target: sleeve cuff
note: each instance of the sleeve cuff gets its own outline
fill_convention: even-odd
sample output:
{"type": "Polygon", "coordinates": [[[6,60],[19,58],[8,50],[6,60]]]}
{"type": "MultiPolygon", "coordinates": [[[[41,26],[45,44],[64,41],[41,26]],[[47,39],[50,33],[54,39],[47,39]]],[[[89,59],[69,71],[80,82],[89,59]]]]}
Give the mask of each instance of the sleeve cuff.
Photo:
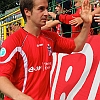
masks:
{"type": "Polygon", "coordinates": [[[56,20],[59,20],[59,15],[57,13],[56,18],[56,20]]]}

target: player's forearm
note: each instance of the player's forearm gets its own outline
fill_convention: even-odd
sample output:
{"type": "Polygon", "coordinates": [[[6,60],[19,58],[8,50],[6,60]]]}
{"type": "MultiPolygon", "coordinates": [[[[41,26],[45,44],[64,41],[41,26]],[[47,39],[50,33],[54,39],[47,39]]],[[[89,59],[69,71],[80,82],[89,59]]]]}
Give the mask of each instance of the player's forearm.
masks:
{"type": "Polygon", "coordinates": [[[100,7],[96,8],[93,12],[92,10],[92,16],[94,16],[96,14],[100,13],[100,7]]]}
{"type": "Polygon", "coordinates": [[[0,90],[6,95],[14,100],[33,100],[34,99],[29,98],[31,99],[26,99],[28,98],[25,99],[25,95],[27,97],[27,96],[20,91],[11,83],[9,79],[3,76],[0,76],[0,90]]]}
{"type": "Polygon", "coordinates": [[[88,36],[90,29],[91,23],[84,23],[80,33],[74,40],[76,45],[76,49],[75,47],[74,52],[77,52],[83,49],[85,43],[88,37],[88,36]]]}
{"type": "Polygon", "coordinates": [[[17,90],[9,80],[10,79],[8,79],[5,77],[1,76],[0,79],[0,89],[4,94],[13,99],[16,98],[17,95],[21,93],[19,90],[17,90]]]}
{"type": "Polygon", "coordinates": [[[53,21],[48,21],[45,26],[41,27],[42,30],[48,30],[60,23],[60,21],[58,20],[53,20],[55,21],[51,20],[53,21]]]}
{"type": "Polygon", "coordinates": [[[68,24],[69,24],[70,19],[71,21],[72,16],[67,14],[59,14],[61,15],[56,15],[56,20],[58,20],[63,23],[68,24]]]}
{"type": "Polygon", "coordinates": [[[47,26],[51,28],[55,26],[61,22],[59,20],[55,20],[49,23],[47,23],[47,26]]]}

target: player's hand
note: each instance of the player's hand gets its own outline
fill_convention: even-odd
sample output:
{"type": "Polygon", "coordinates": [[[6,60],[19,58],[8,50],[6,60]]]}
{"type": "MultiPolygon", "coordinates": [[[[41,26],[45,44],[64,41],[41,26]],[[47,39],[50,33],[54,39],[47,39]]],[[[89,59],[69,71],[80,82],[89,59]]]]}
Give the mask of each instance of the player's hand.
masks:
{"type": "Polygon", "coordinates": [[[83,21],[81,17],[72,17],[75,18],[70,21],[69,20],[69,25],[70,23],[73,27],[73,25],[76,27],[83,23],[83,21]]]}
{"type": "Polygon", "coordinates": [[[95,14],[95,17],[94,18],[96,23],[97,21],[99,26],[100,24],[100,14],[95,14]]]}
{"type": "Polygon", "coordinates": [[[84,23],[92,23],[92,17],[91,10],[91,6],[89,2],[89,0],[84,0],[82,4],[82,9],[80,13],[82,19],[84,23]]]}
{"type": "Polygon", "coordinates": [[[55,19],[56,19],[56,14],[53,12],[48,12],[51,17],[55,19]]]}

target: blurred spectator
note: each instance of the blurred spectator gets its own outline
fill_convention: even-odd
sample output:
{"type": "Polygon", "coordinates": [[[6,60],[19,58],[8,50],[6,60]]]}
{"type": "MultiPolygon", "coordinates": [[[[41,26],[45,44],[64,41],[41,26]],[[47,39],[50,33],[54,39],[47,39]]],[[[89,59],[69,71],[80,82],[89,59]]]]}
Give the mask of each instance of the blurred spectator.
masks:
{"type": "MultiPolygon", "coordinates": [[[[65,14],[66,13],[67,14],[71,14],[71,10],[68,9],[71,9],[71,1],[69,0],[65,1],[61,0],[56,0],[56,7],[55,8],[56,14],[62,14],[60,13],[65,14]]],[[[59,24],[56,26],[57,32],[58,33],[62,34],[63,32],[63,35],[61,36],[68,38],[72,37],[71,36],[71,25],[67,24],[66,24],[62,22],[63,23],[59,24]]]]}
{"type": "MultiPolygon", "coordinates": [[[[93,35],[97,35],[98,33],[97,26],[98,28],[98,24],[99,23],[95,22],[94,17],[91,25],[91,28],[93,28],[93,35]]],[[[92,11],[94,11],[98,6],[99,1],[94,1],[96,2],[91,3],[92,7],[92,11]]]]}
{"type": "Polygon", "coordinates": [[[0,46],[2,44],[2,40],[0,38],[0,46]]]}
{"type": "Polygon", "coordinates": [[[71,7],[71,1],[69,0],[56,0],[56,8],[55,9],[57,14],[63,13],[67,13],[66,12],[70,14],[71,14],[71,9],[70,11],[71,7]]]}
{"type": "MultiPolygon", "coordinates": [[[[1,50],[1,45],[3,41],[0,39],[0,48],[1,50]]],[[[1,92],[0,91],[0,93],[1,93],[1,92]]]]}
{"type": "Polygon", "coordinates": [[[9,28],[6,28],[6,39],[9,35],[9,28]]]}
{"type": "MultiPolygon", "coordinates": [[[[71,15],[64,13],[66,14],[59,14],[55,15],[54,13],[50,12],[50,15],[54,18],[66,24],[71,24],[68,22],[76,17],[79,17],[80,16],[80,12],[82,1],[83,0],[75,0],[75,6],[77,9],[75,13],[73,14],[69,14],[71,15]]],[[[72,32],[71,38],[72,37],[73,38],[77,37],[80,32],[81,28],[81,26],[75,27],[76,26],[71,26],[72,32]]],[[[67,25],[66,27],[68,27],[67,25]]]]}
{"type": "Polygon", "coordinates": [[[21,27],[21,23],[18,22],[14,24],[15,23],[13,23],[8,26],[8,28],[6,28],[6,35],[7,37],[14,33],[16,31],[21,27]]]}

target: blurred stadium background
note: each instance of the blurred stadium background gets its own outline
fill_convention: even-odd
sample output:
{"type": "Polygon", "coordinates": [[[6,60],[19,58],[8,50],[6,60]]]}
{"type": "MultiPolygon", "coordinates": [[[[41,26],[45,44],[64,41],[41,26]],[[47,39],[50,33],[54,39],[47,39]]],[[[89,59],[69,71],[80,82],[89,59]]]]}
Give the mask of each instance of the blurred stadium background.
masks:
{"type": "MultiPolygon", "coordinates": [[[[20,12],[19,5],[19,0],[0,0],[0,38],[1,40],[5,40],[7,37],[7,32],[9,31],[7,31],[9,27],[9,25],[11,25],[13,23],[17,25],[19,23],[20,23],[22,27],[23,27],[25,23],[24,22],[24,21],[20,12]]],[[[55,11],[56,1],[57,0],[49,0],[49,8],[48,9],[49,11],[53,11],[54,12],[55,11]]],[[[100,1],[96,0],[91,0],[90,2],[94,4],[94,7],[97,6],[96,4],[98,4],[99,7],[100,5],[100,1]]],[[[71,0],[72,4],[72,9],[71,10],[73,14],[75,11],[74,4],[74,0],[71,0]]],[[[62,0],[62,4],[63,6],[63,2],[68,1],[66,0],[62,0]]]]}

